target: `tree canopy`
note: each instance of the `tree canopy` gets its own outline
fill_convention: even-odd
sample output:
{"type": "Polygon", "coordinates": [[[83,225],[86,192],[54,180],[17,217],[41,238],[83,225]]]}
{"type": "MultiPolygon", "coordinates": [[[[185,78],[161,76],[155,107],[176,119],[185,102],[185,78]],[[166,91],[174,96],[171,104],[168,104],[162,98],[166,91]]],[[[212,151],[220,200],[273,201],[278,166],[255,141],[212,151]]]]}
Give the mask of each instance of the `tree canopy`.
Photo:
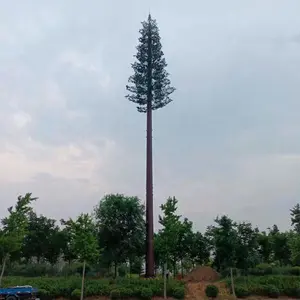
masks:
{"type": "MultiPolygon", "coordinates": [[[[145,209],[139,197],[128,196],[121,194],[113,194],[105,195],[96,206],[92,214],[81,214],[75,218],[60,222],[36,213],[30,205],[36,199],[29,193],[24,196],[18,197],[16,204],[8,209],[8,215],[2,218],[0,233],[0,253],[2,265],[2,274],[11,272],[11,267],[15,264],[46,264],[54,266],[61,261],[67,264],[86,262],[88,269],[92,264],[106,270],[110,273],[116,275],[128,272],[142,273],[145,257],[145,209]]],[[[280,265],[287,265],[300,266],[300,238],[297,227],[285,232],[280,230],[275,223],[266,230],[261,231],[248,222],[236,222],[227,215],[217,216],[212,224],[203,232],[196,230],[192,221],[178,213],[178,206],[179,200],[175,197],[170,197],[160,206],[159,227],[154,237],[155,260],[156,272],[162,271],[165,266],[174,273],[185,273],[196,265],[210,264],[220,271],[230,268],[245,270],[262,263],[280,265]]],[[[296,217],[291,209],[291,221],[296,217]]]]}
{"type": "Polygon", "coordinates": [[[165,106],[172,101],[170,95],[176,90],[171,85],[168,72],[166,70],[167,65],[162,48],[157,21],[149,15],[148,20],[143,22],[140,31],[139,43],[137,47],[137,53],[135,56],[136,60],[132,65],[134,73],[133,75],[129,77],[129,83],[126,87],[129,93],[126,97],[137,105],[137,110],[140,112],[147,112],[147,109],[156,110],[165,106]]]}

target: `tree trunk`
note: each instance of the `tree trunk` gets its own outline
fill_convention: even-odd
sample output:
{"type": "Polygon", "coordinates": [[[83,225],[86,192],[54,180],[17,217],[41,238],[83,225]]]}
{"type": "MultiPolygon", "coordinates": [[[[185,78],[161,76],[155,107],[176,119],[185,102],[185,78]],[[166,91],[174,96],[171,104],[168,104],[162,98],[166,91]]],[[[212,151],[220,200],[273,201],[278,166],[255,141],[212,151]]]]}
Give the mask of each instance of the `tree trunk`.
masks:
{"type": "Polygon", "coordinates": [[[85,274],[86,262],[84,259],[83,266],[82,276],[81,291],[81,295],[80,300],[83,300],[84,294],[84,286],[85,274]]]}
{"type": "Polygon", "coordinates": [[[131,278],[131,260],[129,258],[129,278],[131,278]]]}
{"type": "Polygon", "coordinates": [[[183,261],[181,258],[181,275],[183,279],[184,273],[183,261]]]}
{"type": "Polygon", "coordinates": [[[165,262],[164,266],[163,270],[164,268],[164,299],[168,298],[167,297],[167,265],[165,262]]]}
{"type": "Polygon", "coordinates": [[[236,299],[235,288],[234,284],[233,273],[232,268],[230,268],[230,272],[231,282],[231,286],[234,299],[236,299]]]}
{"type": "Polygon", "coordinates": [[[153,169],[152,146],[152,68],[152,48],[150,15],[149,18],[149,25],[148,52],[147,89],[147,119],[146,158],[146,246],[146,277],[154,277],[154,257],[153,236],[154,232],[153,225],[153,169]]]}
{"type": "Polygon", "coordinates": [[[117,278],[117,262],[114,263],[114,268],[115,278],[117,278]]]}
{"type": "Polygon", "coordinates": [[[8,255],[6,254],[3,259],[2,262],[2,268],[0,276],[0,288],[2,284],[2,281],[5,269],[6,264],[8,257],[8,255]]]}

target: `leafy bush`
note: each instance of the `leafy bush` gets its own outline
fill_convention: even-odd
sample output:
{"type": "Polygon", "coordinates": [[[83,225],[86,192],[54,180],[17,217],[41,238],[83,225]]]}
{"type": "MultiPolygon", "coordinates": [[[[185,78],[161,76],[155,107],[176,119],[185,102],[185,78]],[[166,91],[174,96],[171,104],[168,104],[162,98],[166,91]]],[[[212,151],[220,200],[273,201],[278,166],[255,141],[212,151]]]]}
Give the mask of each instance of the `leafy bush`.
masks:
{"type": "Polygon", "coordinates": [[[19,264],[15,263],[10,266],[11,267],[6,269],[5,274],[5,275],[14,276],[24,276],[28,277],[43,276],[47,276],[45,275],[52,276],[56,276],[59,274],[59,270],[57,266],[53,266],[49,264],[45,263],[39,263],[23,264],[19,264]]]}
{"type": "Polygon", "coordinates": [[[142,299],[149,300],[152,298],[153,294],[152,290],[150,288],[144,287],[142,289],[141,287],[140,295],[142,299]]]}
{"type": "MultiPolygon", "coordinates": [[[[78,274],[82,275],[83,269],[83,264],[78,264],[80,265],[77,265],[75,269],[78,274]]],[[[88,265],[86,265],[85,268],[85,274],[91,271],[91,267],[88,265]]]]}
{"type": "Polygon", "coordinates": [[[133,297],[136,293],[135,292],[132,288],[128,287],[122,287],[119,289],[120,293],[120,297],[124,299],[125,298],[133,297]]]}
{"type": "Polygon", "coordinates": [[[284,288],[283,293],[285,295],[289,297],[294,297],[298,299],[300,299],[300,287],[296,288],[298,287],[293,288],[287,287],[288,288],[284,288]]]}
{"type": "Polygon", "coordinates": [[[118,268],[118,272],[119,276],[124,277],[125,277],[128,271],[128,267],[127,267],[123,265],[122,265],[118,268]]]}
{"type": "MultiPolygon", "coordinates": [[[[164,284],[163,280],[158,278],[154,279],[128,278],[118,278],[113,280],[109,279],[98,279],[86,278],[85,285],[85,296],[90,297],[98,296],[115,297],[124,299],[131,298],[150,297],[148,295],[161,297],[163,294],[164,284]]],[[[69,276],[67,277],[33,277],[29,278],[23,277],[5,277],[3,281],[3,286],[31,285],[37,288],[43,296],[40,296],[41,300],[49,300],[55,298],[77,298],[75,290],[81,290],[81,276],[69,276]]],[[[170,278],[167,284],[167,296],[182,299],[184,294],[184,283],[170,278]]]]}
{"type": "MultiPolygon", "coordinates": [[[[240,270],[236,268],[232,268],[232,272],[233,276],[246,275],[244,270],[240,270]]],[[[225,268],[227,269],[223,269],[221,272],[221,276],[224,277],[230,277],[231,275],[231,268],[225,268]]]]}
{"type": "Polygon", "coordinates": [[[273,285],[269,285],[267,288],[268,292],[268,296],[271,298],[277,298],[279,297],[280,293],[277,287],[273,285]]]}
{"type": "MultiPolygon", "coordinates": [[[[252,268],[250,268],[246,270],[242,269],[232,268],[232,272],[234,277],[241,276],[258,276],[277,275],[283,275],[300,276],[300,267],[293,267],[289,266],[281,267],[269,264],[260,264],[252,268]]],[[[224,277],[230,277],[230,268],[228,268],[221,271],[221,276],[224,277]]]]}
{"type": "Polygon", "coordinates": [[[185,290],[184,286],[179,286],[181,287],[175,287],[172,292],[172,296],[176,299],[184,299],[185,295],[185,290]]]}
{"type": "Polygon", "coordinates": [[[235,293],[238,298],[244,298],[250,296],[250,293],[247,287],[245,286],[239,285],[241,286],[236,286],[235,289],[235,293]]]}
{"type": "Polygon", "coordinates": [[[291,270],[291,275],[295,275],[298,276],[300,275],[300,267],[293,267],[289,270],[291,270]]]}
{"type": "Polygon", "coordinates": [[[120,299],[121,295],[120,296],[120,291],[117,289],[115,289],[111,291],[110,294],[110,299],[115,300],[120,299]]]}
{"type": "Polygon", "coordinates": [[[207,297],[212,298],[216,298],[218,296],[219,290],[217,286],[213,285],[208,285],[205,290],[205,293],[207,297]]]}
{"type": "MultiPolygon", "coordinates": [[[[246,288],[250,295],[266,296],[273,297],[278,297],[278,295],[293,297],[300,299],[300,276],[280,275],[265,275],[263,276],[251,276],[239,277],[235,278],[235,282],[236,294],[239,289],[243,290],[246,288]]],[[[226,280],[227,286],[229,289],[231,285],[230,280],[226,280]]]]}
{"type": "MultiPolygon", "coordinates": [[[[278,267],[267,264],[261,264],[254,267],[256,268],[251,268],[246,271],[247,270],[241,270],[242,275],[265,276],[268,275],[294,275],[299,276],[300,274],[300,267],[278,267]]],[[[228,276],[228,274],[225,275],[228,276]]]]}
{"type": "Polygon", "coordinates": [[[76,300],[80,299],[81,295],[81,290],[80,289],[76,289],[72,291],[71,296],[72,299],[76,300]]]}
{"type": "Polygon", "coordinates": [[[50,292],[44,289],[39,289],[38,292],[38,298],[43,299],[41,300],[46,300],[51,299],[51,297],[50,292]]]}

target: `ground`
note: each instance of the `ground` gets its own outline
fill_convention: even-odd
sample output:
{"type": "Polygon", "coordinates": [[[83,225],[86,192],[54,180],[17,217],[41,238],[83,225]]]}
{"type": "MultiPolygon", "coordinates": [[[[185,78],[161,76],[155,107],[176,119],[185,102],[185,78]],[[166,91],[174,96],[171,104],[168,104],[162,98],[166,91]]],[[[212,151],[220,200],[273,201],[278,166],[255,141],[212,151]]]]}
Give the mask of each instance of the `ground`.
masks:
{"type": "MultiPolygon", "coordinates": [[[[188,282],[186,288],[187,288],[185,300],[206,300],[207,298],[205,295],[205,289],[207,285],[212,284],[216,285],[219,289],[219,296],[216,300],[234,300],[235,298],[231,295],[226,287],[224,282],[198,282],[196,283],[192,282],[188,282]]],[[[270,298],[265,298],[255,296],[257,297],[249,297],[246,299],[251,300],[270,300],[270,298]]],[[[289,298],[281,297],[278,299],[283,299],[288,300],[293,298],[289,298]]]]}

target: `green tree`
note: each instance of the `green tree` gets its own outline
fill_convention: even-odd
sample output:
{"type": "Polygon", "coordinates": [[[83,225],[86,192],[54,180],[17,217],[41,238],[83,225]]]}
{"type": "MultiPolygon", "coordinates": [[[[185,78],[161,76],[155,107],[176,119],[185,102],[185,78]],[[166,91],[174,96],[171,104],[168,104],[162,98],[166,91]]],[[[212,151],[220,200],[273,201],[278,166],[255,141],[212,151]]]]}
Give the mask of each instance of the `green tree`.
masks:
{"type": "Polygon", "coordinates": [[[298,203],[290,210],[291,220],[291,225],[295,227],[294,228],[295,232],[300,233],[300,204],[298,203]]]}
{"type": "Polygon", "coordinates": [[[63,253],[64,245],[64,237],[63,233],[58,226],[55,226],[50,232],[50,234],[48,240],[49,246],[44,253],[44,257],[46,261],[53,265],[57,263],[60,257],[63,253]]]}
{"type": "Polygon", "coordinates": [[[192,264],[194,266],[197,264],[201,265],[206,263],[209,261],[210,253],[210,249],[209,240],[200,232],[196,232],[193,234],[193,238],[191,246],[189,250],[189,253],[192,264]]]}
{"type": "Polygon", "coordinates": [[[206,235],[209,239],[212,246],[212,250],[214,258],[213,264],[218,270],[222,270],[231,267],[235,267],[236,263],[236,258],[237,252],[236,254],[238,243],[238,237],[236,229],[237,224],[231,219],[225,215],[224,216],[218,217],[215,220],[216,225],[210,226],[208,228],[206,235]]]}
{"type": "Polygon", "coordinates": [[[269,263],[271,259],[272,251],[272,242],[270,236],[264,231],[259,234],[257,239],[258,245],[258,252],[263,263],[269,263]]]}
{"type": "Polygon", "coordinates": [[[272,236],[273,236],[280,232],[280,231],[277,225],[275,223],[271,228],[267,228],[269,229],[269,235],[272,236]]]}
{"type": "Polygon", "coordinates": [[[291,255],[291,262],[293,266],[300,266],[300,236],[299,234],[294,232],[290,232],[289,235],[288,239],[288,243],[291,255]]]}
{"type": "Polygon", "coordinates": [[[178,225],[178,231],[177,244],[175,250],[176,251],[175,256],[175,260],[180,260],[181,272],[182,277],[184,274],[184,261],[190,258],[190,254],[191,248],[194,242],[193,223],[186,218],[178,225]]]}
{"type": "Polygon", "coordinates": [[[0,250],[2,262],[2,268],[0,276],[0,287],[4,273],[6,264],[10,256],[15,253],[19,253],[22,247],[23,242],[28,230],[28,219],[29,215],[32,210],[30,204],[38,198],[33,198],[31,193],[28,193],[24,196],[20,196],[18,197],[16,205],[13,207],[8,208],[9,215],[2,220],[2,226],[0,234],[0,250]]]}
{"type": "Polygon", "coordinates": [[[136,274],[140,275],[142,273],[143,259],[142,257],[137,256],[133,258],[130,262],[130,274],[136,274]]]}
{"type": "Polygon", "coordinates": [[[47,260],[52,264],[56,263],[60,255],[63,244],[63,239],[58,226],[56,224],[56,220],[48,218],[42,215],[38,216],[35,212],[30,212],[29,216],[28,227],[28,232],[24,240],[22,251],[23,256],[27,261],[32,258],[36,257],[38,264],[42,258],[47,260]]]}
{"type": "Polygon", "coordinates": [[[176,265],[177,261],[178,247],[180,232],[182,229],[182,225],[180,219],[181,216],[176,214],[177,210],[177,206],[178,200],[174,197],[169,197],[166,202],[166,203],[161,205],[162,215],[159,215],[159,222],[162,226],[162,229],[159,230],[157,237],[157,247],[159,247],[161,263],[167,263],[168,267],[172,266],[174,274],[176,273],[176,265]]]}
{"type": "Polygon", "coordinates": [[[145,225],[144,216],[145,210],[139,198],[135,197],[130,197],[119,194],[111,194],[105,196],[103,198],[95,209],[95,215],[97,222],[97,227],[99,239],[99,244],[103,250],[102,256],[110,265],[114,264],[115,268],[115,276],[117,276],[117,266],[121,263],[131,260],[136,256],[140,257],[144,253],[145,241],[145,225]]]}
{"type": "Polygon", "coordinates": [[[156,275],[159,268],[163,268],[164,264],[164,258],[163,260],[164,254],[162,250],[161,252],[161,241],[162,243],[161,237],[159,233],[155,233],[154,236],[154,252],[155,270],[155,275],[156,275]]]}
{"type": "Polygon", "coordinates": [[[154,259],[153,236],[153,174],[152,151],[152,111],[162,108],[172,101],[170,95],[174,92],[175,88],[171,86],[166,69],[167,64],[165,59],[160,40],[159,29],[156,20],[152,19],[150,13],[147,21],[143,22],[140,31],[139,45],[137,47],[136,61],[132,65],[134,73],[129,79],[129,83],[126,87],[129,93],[126,97],[130,101],[136,103],[138,112],[147,113],[147,142],[146,187],[146,206],[147,210],[146,215],[146,238],[147,242],[146,257],[146,276],[150,277],[154,276],[154,259]]]}
{"type": "Polygon", "coordinates": [[[62,219],[61,218],[60,222],[62,226],[64,226],[60,233],[61,234],[62,244],[62,252],[64,260],[68,262],[69,264],[69,266],[72,262],[74,260],[78,258],[78,256],[77,254],[72,247],[71,241],[72,237],[72,233],[69,225],[68,227],[67,224],[68,226],[67,222],[62,219]]]}
{"type": "Polygon", "coordinates": [[[236,268],[247,269],[253,267],[259,263],[258,240],[259,231],[257,227],[253,229],[251,223],[242,222],[237,225],[237,235],[236,264],[236,268]]]}
{"type": "Polygon", "coordinates": [[[99,256],[99,251],[95,225],[90,215],[88,214],[82,214],[74,221],[70,218],[65,224],[69,229],[71,237],[71,246],[73,253],[77,253],[79,259],[83,264],[82,278],[81,295],[81,300],[83,299],[84,290],[84,286],[85,272],[86,262],[92,262],[97,260],[99,256]]]}
{"type": "Polygon", "coordinates": [[[281,265],[286,265],[290,263],[291,258],[291,254],[289,244],[289,238],[288,233],[282,232],[278,232],[276,233],[271,235],[272,246],[273,254],[274,261],[278,261],[281,265]]]}

